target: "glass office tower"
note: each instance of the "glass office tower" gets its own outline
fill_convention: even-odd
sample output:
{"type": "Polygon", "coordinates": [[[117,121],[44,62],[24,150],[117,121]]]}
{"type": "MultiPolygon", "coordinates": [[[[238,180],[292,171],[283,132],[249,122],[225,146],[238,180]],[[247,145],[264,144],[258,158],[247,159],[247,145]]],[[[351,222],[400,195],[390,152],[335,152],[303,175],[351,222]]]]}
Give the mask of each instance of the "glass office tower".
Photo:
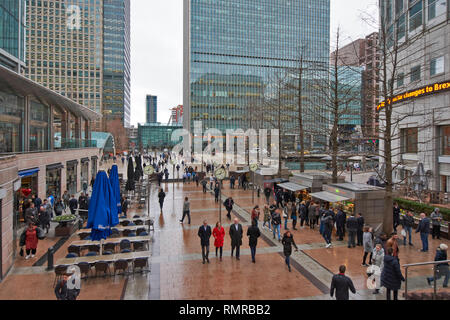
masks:
{"type": "Polygon", "coordinates": [[[257,108],[263,97],[270,99],[272,82],[277,71],[298,67],[300,52],[304,51],[304,60],[309,63],[320,63],[323,70],[327,70],[329,62],[330,34],[330,0],[184,0],[184,128],[192,130],[194,121],[202,121],[204,129],[215,128],[222,130],[239,128],[246,129],[249,125],[247,108],[257,108]]]}
{"type": "Polygon", "coordinates": [[[25,0],[0,0],[0,65],[4,66],[17,72],[20,72],[25,66],[26,34],[26,21],[25,12],[26,4],[25,0]]]}
{"type": "Polygon", "coordinates": [[[103,57],[104,61],[103,74],[103,109],[105,120],[112,119],[121,119],[125,127],[130,127],[130,29],[130,0],[103,0],[103,57]]]}
{"type": "Polygon", "coordinates": [[[157,96],[147,95],[146,100],[146,123],[157,123],[157,96]]]}

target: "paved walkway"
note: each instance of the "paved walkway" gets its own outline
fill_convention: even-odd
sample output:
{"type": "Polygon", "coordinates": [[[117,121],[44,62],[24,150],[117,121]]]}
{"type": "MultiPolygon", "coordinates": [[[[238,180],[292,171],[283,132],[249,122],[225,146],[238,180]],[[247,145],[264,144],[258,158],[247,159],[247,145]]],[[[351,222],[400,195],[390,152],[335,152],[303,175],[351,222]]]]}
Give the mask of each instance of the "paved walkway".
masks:
{"type": "MultiPolygon", "coordinates": [[[[357,294],[350,297],[354,300],[385,300],[385,294],[374,295],[366,287],[366,268],[361,266],[363,252],[362,248],[348,249],[345,242],[333,242],[333,247],[326,250],[324,241],[317,230],[306,228],[293,232],[299,251],[292,254],[292,273],[288,272],[280,243],[273,239],[272,233],[265,229],[260,228],[263,235],[259,240],[255,264],[251,263],[250,251],[245,233],[249,224],[251,208],[256,204],[263,206],[263,200],[255,195],[253,204],[251,191],[245,191],[238,189],[231,190],[225,185],[221,203],[229,196],[233,197],[236,203],[233,215],[239,218],[244,227],[244,236],[240,262],[230,257],[231,250],[228,232],[231,221],[226,218],[226,212],[222,209],[223,224],[226,230],[223,261],[216,259],[212,239],[211,243],[210,264],[202,265],[201,249],[197,231],[205,218],[213,228],[219,217],[219,206],[210,192],[204,194],[200,185],[179,183],[171,184],[162,183],[162,188],[167,194],[162,214],[160,214],[156,186],[152,185],[150,199],[150,215],[155,221],[155,230],[150,249],[152,253],[149,273],[107,278],[90,279],[82,283],[81,300],[100,299],[123,300],[158,300],[162,299],[229,300],[299,299],[329,300],[329,288],[333,274],[337,272],[339,265],[343,264],[347,265],[347,273],[353,280],[357,289],[357,294]],[[178,223],[181,216],[184,197],[189,197],[191,204],[191,225],[178,223]]],[[[54,273],[45,271],[43,266],[32,267],[32,263],[19,257],[15,267],[10,274],[0,285],[0,299],[54,299],[53,288],[54,273]],[[31,286],[32,290],[17,290],[17,288],[31,286]]],[[[402,264],[416,262],[432,261],[434,257],[434,250],[439,244],[439,240],[430,240],[430,253],[418,253],[420,238],[415,234],[413,240],[415,247],[400,247],[400,260],[402,264]]],[[[430,267],[411,270],[409,286],[413,289],[428,289],[425,277],[431,273],[430,267]]],[[[55,256],[56,260],[66,255],[69,243],[77,239],[75,235],[62,244],[55,256]]],[[[140,214],[144,215],[148,212],[147,208],[140,209],[131,208],[129,216],[140,214]]],[[[50,244],[56,243],[59,239],[48,238],[50,244]]],[[[38,251],[38,259],[45,251],[38,251]]],[[[119,164],[119,171],[123,169],[119,164]]],[[[442,279],[438,284],[442,286],[442,279]]]]}

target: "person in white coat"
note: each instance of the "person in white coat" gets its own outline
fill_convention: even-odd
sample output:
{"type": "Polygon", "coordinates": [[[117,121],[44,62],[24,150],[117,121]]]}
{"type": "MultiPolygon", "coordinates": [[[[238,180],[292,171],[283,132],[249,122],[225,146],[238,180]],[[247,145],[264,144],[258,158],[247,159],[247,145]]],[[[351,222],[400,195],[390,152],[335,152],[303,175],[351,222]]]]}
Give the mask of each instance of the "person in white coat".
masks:
{"type": "Polygon", "coordinates": [[[383,269],[384,265],[384,259],[385,253],[383,248],[381,244],[377,244],[374,250],[373,249],[372,260],[372,264],[369,268],[371,272],[374,276],[376,283],[376,287],[373,293],[374,294],[379,294],[379,293],[381,286],[381,273],[383,269]]]}

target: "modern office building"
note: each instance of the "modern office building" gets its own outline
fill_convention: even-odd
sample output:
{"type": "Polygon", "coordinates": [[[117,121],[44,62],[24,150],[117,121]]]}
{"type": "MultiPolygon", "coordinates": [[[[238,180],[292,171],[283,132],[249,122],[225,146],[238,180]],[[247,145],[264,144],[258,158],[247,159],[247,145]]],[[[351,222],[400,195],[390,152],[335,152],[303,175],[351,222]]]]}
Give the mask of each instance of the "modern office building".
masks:
{"type": "MultiPolygon", "coordinates": [[[[380,1],[381,21],[388,31],[388,44],[390,50],[398,50],[398,59],[399,63],[394,78],[389,74],[388,79],[392,78],[395,90],[394,95],[393,113],[394,129],[392,142],[393,156],[393,163],[398,166],[395,173],[394,181],[406,183],[411,187],[416,182],[421,180],[425,182],[424,189],[435,191],[439,197],[439,201],[443,200],[444,193],[450,193],[450,52],[448,48],[450,41],[449,2],[445,0],[400,0],[398,1],[380,1]],[[417,170],[422,163],[424,170],[417,170]]],[[[381,103],[380,108],[380,130],[384,130],[384,111],[381,103]]],[[[382,139],[379,151],[383,154],[384,144],[382,139]]],[[[392,61],[388,61],[388,65],[392,67],[392,61]]]]}
{"type": "Polygon", "coordinates": [[[20,229],[24,226],[23,202],[33,194],[43,199],[51,194],[59,198],[65,190],[75,194],[81,191],[84,182],[89,183],[91,177],[96,175],[98,159],[102,152],[91,138],[91,123],[100,119],[101,115],[7,68],[0,66],[0,232],[0,280],[9,271],[18,252],[17,242],[20,229]]]}
{"type": "Polygon", "coordinates": [[[0,65],[4,66],[19,73],[23,72],[26,66],[25,58],[26,54],[26,0],[0,0],[0,65]]]}
{"type": "Polygon", "coordinates": [[[103,115],[103,124],[99,121],[93,125],[98,132],[106,130],[106,122],[113,117],[119,117],[123,122],[125,126],[129,125],[130,107],[130,24],[129,19],[130,9],[129,0],[97,0],[93,1],[75,0],[50,0],[44,1],[28,0],[26,9],[28,30],[27,43],[27,77],[75,101],[103,115]]]}
{"type": "Polygon", "coordinates": [[[157,111],[158,107],[157,106],[157,96],[147,95],[146,98],[146,119],[147,123],[149,123],[153,124],[157,123],[157,111]]]}
{"type": "Polygon", "coordinates": [[[167,148],[169,149],[175,146],[179,142],[174,142],[171,140],[173,132],[178,129],[182,129],[182,125],[165,125],[158,123],[148,123],[144,124],[138,124],[138,143],[137,148],[145,150],[149,149],[150,150],[154,149],[161,150],[167,148]]]}
{"type": "Polygon", "coordinates": [[[171,109],[171,117],[169,123],[180,125],[184,124],[183,123],[183,105],[178,105],[178,106],[171,109]]]}
{"type": "MultiPolygon", "coordinates": [[[[192,131],[194,121],[202,121],[204,129],[215,128],[221,130],[241,128],[245,130],[249,127],[249,108],[256,110],[264,98],[271,99],[273,91],[275,73],[299,66],[300,51],[303,51],[305,64],[319,66],[324,70],[328,70],[330,39],[330,0],[300,0],[296,1],[278,0],[226,0],[212,1],[184,0],[184,83],[183,96],[184,113],[183,120],[184,128],[192,131]]],[[[287,129],[295,124],[286,124],[287,129]]],[[[289,110],[285,115],[289,119],[289,110]]]]}
{"type": "MultiPolygon", "coordinates": [[[[107,125],[109,119],[120,119],[127,129],[130,125],[130,119],[131,115],[130,104],[130,0],[103,0],[103,102],[104,121],[107,125]]],[[[106,125],[105,130],[109,130],[106,125]]]]}

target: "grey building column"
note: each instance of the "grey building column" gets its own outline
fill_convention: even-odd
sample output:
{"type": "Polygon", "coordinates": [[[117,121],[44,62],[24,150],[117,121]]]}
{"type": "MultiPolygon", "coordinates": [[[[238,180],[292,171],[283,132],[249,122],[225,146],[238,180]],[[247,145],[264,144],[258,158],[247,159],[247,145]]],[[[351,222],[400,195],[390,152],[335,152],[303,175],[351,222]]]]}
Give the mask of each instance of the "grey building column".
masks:
{"type": "Polygon", "coordinates": [[[24,124],[24,132],[23,149],[24,153],[29,151],[30,125],[30,98],[29,96],[25,96],[24,99],[24,120],[23,118],[24,124]]]}

